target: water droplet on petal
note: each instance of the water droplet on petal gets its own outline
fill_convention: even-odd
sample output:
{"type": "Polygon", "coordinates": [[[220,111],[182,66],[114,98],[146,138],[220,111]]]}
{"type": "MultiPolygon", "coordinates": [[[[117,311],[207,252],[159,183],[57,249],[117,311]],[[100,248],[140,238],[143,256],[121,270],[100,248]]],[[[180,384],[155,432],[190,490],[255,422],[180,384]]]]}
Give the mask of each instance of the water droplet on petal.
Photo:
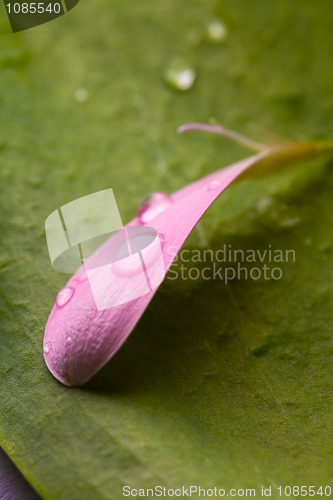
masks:
{"type": "Polygon", "coordinates": [[[209,184],[207,189],[210,191],[215,189],[219,187],[221,184],[221,182],[217,180],[214,180],[209,184]]]}
{"type": "Polygon", "coordinates": [[[71,343],[72,341],[72,339],[69,335],[66,340],[67,340],[68,343],[71,343]]]}
{"type": "Polygon", "coordinates": [[[49,353],[51,349],[51,344],[52,346],[51,342],[47,342],[43,347],[44,353],[47,354],[49,353]]]}
{"type": "Polygon", "coordinates": [[[146,224],[152,220],[158,215],[164,211],[172,202],[170,196],[164,193],[160,192],[156,192],[148,195],[143,198],[140,203],[138,209],[138,216],[140,224],[146,224]]]}
{"type": "Polygon", "coordinates": [[[74,293],[74,288],[70,287],[65,287],[64,289],[60,290],[57,296],[56,301],[57,306],[60,308],[64,307],[71,299],[74,293]]]}
{"type": "Polygon", "coordinates": [[[215,44],[223,43],[227,38],[228,36],[228,31],[226,26],[221,20],[217,18],[213,18],[207,23],[206,30],[206,36],[208,41],[215,44]]]}
{"type": "Polygon", "coordinates": [[[185,61],[179,60],[177,59],[172,62],[167,69],[164,75],[164,79],[171,89],[183,92],[188,91],[193,86],[197,76],[196,70],[189,64],[185,61]]]}

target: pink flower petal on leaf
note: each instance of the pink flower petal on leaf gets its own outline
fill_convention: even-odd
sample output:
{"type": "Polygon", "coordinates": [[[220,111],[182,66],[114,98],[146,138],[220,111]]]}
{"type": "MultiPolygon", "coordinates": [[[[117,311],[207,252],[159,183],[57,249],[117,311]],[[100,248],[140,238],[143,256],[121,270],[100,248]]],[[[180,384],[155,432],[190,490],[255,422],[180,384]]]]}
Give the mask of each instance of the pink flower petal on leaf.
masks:
{"type": "MultiPolygon", "coordinates": [[[[116,352],[124,342],[133,329],[151,300],[157,288],[133,300],[99,311],[96,306],[89,280],[82,279],[83,273],[88,273],[89,260],[94,259],[103,261],[103,257],[113,250],[114,245],[112,236],[100,247],[98,257],[92,255],[85,264],[85,269],[73,275],[63,290],[59,292],[58,299],[52,310],[46,326],[44,338],[44,358],[51,373],[62,383],[69,386],[82,385],[92,377],[116,352]]],[[[209,207],[230,184],[243,172],[256,162],[261,155],[256,155],[233,165],[223,169],[185,187],[171,196],[171,202],[151,220],[148,220],[146,224],[155,229],[163,239],[161,247],[164,261],[164,274],[166,273],[177,253],[196,224],[209,207]]],[[[111,297],[116,293],[125,295],[132,285],[129,278],[125,284],[125,288],[118,289],[116,281],[112,279],[104,292],[111,297]]],[[[132,220],[126,227],[142,225],[142,217],[132,220]]],[[[96,279],[100,281],[101,289],[105,289],[105,276],[102,272],[96,279]]],[[[98,286],[98,281],[94,286],[94,291],[98,286]]]]}
{"type": "MultiPolygon", "coordinates": [[[[76,386],[84,384],[104,365],[105,365],[125,341],[139,320],[155,293],[175,257],[192,230],[209,207],[229,185],[254,168],[259,171],[266,171],[278,166],[317,156],[326,150],[311,143],[304,144],[290,144],[280,148],[268,149],[232,165],[217,171],[181,189],[170,196],[160,193],[151,200],[146,200],[147,210],[151,213],[145,213],[145,207],[139,207],[139,216],[126,225],[123,233],[117,233],[109,238],[99,249],[90,256],[82,267],[71,278],[64,289],[60,292],[47,322],[44,338],[44,358],[49,369],[56,379],[68,386],[76,386]],[[147,238],[154,243],[148,246],[142,262],[135,251],[131,252],[135,246],[136,231],[139,226],[148,228],[143,238],[147,238]],[[130,256],[128,265],[117,258],[118,247],[130,256]],[[111,271],[104,263],[108,261],[110,255],[115,256],[111,271]],[[137,270],[142,268],[143,264],[144,271],[139,280],[137,270]],[[162,256],[162,261],[158,260],[158,250],[162,256]],[[104,306],[97,309],[96,301],[104,306]],[[112,273],[112,280],[107,273],[112,273]],[[154,239],[154,233],[159,237],[154,239]]],[[[197,123],[182,130],[199,128],[197,123]]],[[[223,129],[219,128],[214,131],[223,135],[223,129]]],[[[326,149],[332,152],[332,144],[328,145],[326,149]]]]}

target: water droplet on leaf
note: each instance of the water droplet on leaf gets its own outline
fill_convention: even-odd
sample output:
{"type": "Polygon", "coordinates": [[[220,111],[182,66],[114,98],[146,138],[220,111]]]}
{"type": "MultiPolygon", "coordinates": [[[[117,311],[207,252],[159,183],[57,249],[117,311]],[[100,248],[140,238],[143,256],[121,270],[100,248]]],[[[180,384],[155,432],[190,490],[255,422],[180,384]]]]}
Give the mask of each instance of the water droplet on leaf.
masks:
{"type": "Polygon", "coordinates": [[[220,19],[216,18],[211,18],[213,19],[210,19],[206,26],[206,37],[209,42],[216,44],[222,43],[227,39],[228,35],[228,31],[226,26],[220,19]]]}
{"type": "Polygon", "coordinates": [[[74,97],[76,101],[81,103],[87,101],[89,94],[87,90],[83,88],[77,88],[74,93],[74,97]]]}
{"type": "Polygon", "coordinates": [[[172,62],[167,69],[164,75],[164,78],[169,87],[175,90],[182,92],[188,91],[193,86],[197,76],[197,72],[188,62],[176,59],[172,62]]]}
{"type": "Polygon", "coordinates": [[[64,289],[60,290],[57,296],[56,301],[57,306],[60,308],[64,307],[71,299],[74,293],[74,288],[70,287],[65,287],[64,289]]]}
{"type": "Polygon", "coordinates": [[[170,196],[165,193],[160,192],[156,192],[148,195],[143,198],[140,203],[138,209],[138,216],[140,224],[146,224],[152,220],[158,215],[164,211],[172,202],[170,196]]]}

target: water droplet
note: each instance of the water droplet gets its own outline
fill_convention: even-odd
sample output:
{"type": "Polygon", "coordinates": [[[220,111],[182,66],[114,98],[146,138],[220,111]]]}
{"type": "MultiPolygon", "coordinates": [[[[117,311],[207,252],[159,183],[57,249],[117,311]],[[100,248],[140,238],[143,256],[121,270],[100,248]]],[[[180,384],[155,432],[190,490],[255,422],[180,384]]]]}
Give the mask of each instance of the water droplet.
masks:
{"type": "Polygon", "coordinates": [[[206,28],[206,37],[209,42],[216,44],[222,43],[227,39],[228,35],[228,31],[226,25],[219,19],[217,18],[213,18],[207,23],[206,28]]]}
{"type": "Polygon", "coordinates": [[[221,184],[221,182],[217,180],[212,181],[210,184],[209,184],[207,189],[210,191],[215,189],[219,187],[221,184]]]}
{"type": "Polygon", "coordinates": [[[271,209],[274,204],[274,199],[271,197],[263,197],[259,199],[256,206],[257,210],[257,212],[261,215],[266,214],[264,213],[271,209]]]}
{"type": "Polygon", "coordinates": [[[171,89],[183,92],[188,91],[193,86],[197,76],[197,72],[188,62],[177,59],[172,62],[167,69],[164,75],[164,79],[171,89]]]}
{"type": "Polygon", "coordinates": [[[140,224],[146,224],[152,220],[158,215],[164,211],[172,202],[170,196],[164,193],[160,192],[156,192],[148,195],[143,198],[140,203],[138,209],[138,216],[140,224]]]}
{"type": "Polygon", "coordinates": [[[283,215],[278,215],[278,221],[279,227],[284,228],[291,228],[297,225],[301,222],[301,217],[296,214],[291,214],[289,217],[286,213],[285,215],[281,214],[283,215]]]}
{"type": "Polygon", "coordinates": [[[50,352],[51,346],[52,345],[51,342],[47,342],[43,347],[44,353],[47,354],[50,352]]]}
{"type": "Polygon", "coordinates": [[[60,290],[57,296],[56,301],[57,306],[60,308],[64,307],[71,299],[74,293],[74,288],[70,287],[65,287],[64,289],[60,290]]]}
{"type": "Polygon", "coordinates": [[[89,95],[88,91],[84,88],[77,88],[74,93],[74,97],[76,101],[81,103],[87,101],[89,95]]]}
{"type": "Polygon", "coordinates": [[[68,343],[71,343],[72,341],[72,339],[69,335],[66,340],[67,340],[68,343]]]}

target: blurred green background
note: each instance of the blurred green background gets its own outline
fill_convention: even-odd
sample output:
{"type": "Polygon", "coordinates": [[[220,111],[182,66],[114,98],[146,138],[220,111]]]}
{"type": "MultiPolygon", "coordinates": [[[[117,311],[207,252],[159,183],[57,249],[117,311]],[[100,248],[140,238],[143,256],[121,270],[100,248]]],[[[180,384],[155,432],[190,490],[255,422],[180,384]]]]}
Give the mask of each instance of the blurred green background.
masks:
{"type": "Polygon", "coordinates": [[[230,188],[206,214],[186,244],[189,249],[221,248],[226,243],[238,248],[291,248],[296,250],[296,264],[283,264],[283,279],[275,282],[240,280],[226,286],[219,281],[166,280],[127,343],[98,375],[83,389],[63,388],[47,371],[42,356],[43,330],[58,291],[68,278],[51,270],[43,223],[52,210],[74,199],[112,186],[124,223],[134,217],[140,199],[150,191],[171,191],[249,154],[243,149],[220,138],[197,133],[177,137],[176,128],[185,122],[214,119],[261,142],[333,138],[333,65],[331,1],[243,0],[144,0],[140,2],[96,0],[92,2],[82,0],[70,13],[45,25],[15,35],[11,34],[2,3],[0,9],[0,194],[1,198],[0,307],[0,444],[43,498],[55,500],[122,499],[122,486],[143,487],[199,484],[203,487],[240,488],[301,484],[332,485],[332,329],[333,174],[330,162],[316,162],[261,181],[247,181],[230,188]],[[193,86],[186,92],[178,92],[165,82],[166,73],[177,59],[198,73],[193,86]],[[226,26],[227,37],[213,41],[206,31],[215,19],[226,26]]]}

